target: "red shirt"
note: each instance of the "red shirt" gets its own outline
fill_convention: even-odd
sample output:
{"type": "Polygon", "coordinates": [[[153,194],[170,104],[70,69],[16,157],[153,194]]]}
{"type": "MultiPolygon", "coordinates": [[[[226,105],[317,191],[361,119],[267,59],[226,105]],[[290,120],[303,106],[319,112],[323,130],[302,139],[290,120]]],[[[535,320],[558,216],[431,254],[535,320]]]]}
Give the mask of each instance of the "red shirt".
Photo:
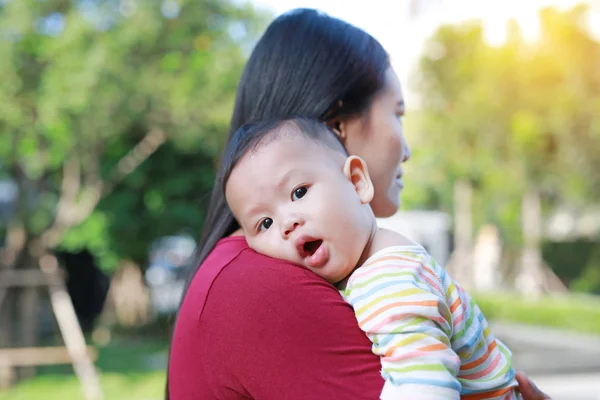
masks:
{"type": "Polygon", "coordinates": [[[380,359],[371,352],[371,343],[358,326],[353,310],[340,296],[336,288],[305,268],[258,254],[249,248],[243,237],[230,237],[221,240],[197,272],[184,299],[176,324],[170,356],[169,377],[170,400],[220,399],[295,400],[359,399],[374,400],[379,398],[384,382],[380,374],[380,359]]]}

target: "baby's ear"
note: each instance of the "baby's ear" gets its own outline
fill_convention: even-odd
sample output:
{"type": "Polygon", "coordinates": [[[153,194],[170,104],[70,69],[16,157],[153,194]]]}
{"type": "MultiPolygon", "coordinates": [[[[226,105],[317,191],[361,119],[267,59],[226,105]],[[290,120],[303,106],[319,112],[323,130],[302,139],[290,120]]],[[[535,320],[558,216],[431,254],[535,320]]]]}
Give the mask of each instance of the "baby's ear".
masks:
{"type": "Polygon", "coordinates": [[[346,160],[344,166],[344,174],[352,183],[362,203],[367,204],[372,201],[374,194],[374,188],[367,169],[366,163],[359,156],[349,156],[346,160]]]}

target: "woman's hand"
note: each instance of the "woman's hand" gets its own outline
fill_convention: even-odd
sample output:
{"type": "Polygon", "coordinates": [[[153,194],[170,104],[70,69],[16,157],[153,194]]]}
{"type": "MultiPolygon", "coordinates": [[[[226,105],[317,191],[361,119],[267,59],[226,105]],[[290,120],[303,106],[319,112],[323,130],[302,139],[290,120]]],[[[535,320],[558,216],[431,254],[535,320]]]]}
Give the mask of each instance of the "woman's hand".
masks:
{"type": "Polygon", "coordinates": [[[516,379],[519,385],[519,390],[522,395],[524,400],[552,400],[549,396],[540,391],[537,387],[527,376],[524,372],[516,372],[516,379]]]}

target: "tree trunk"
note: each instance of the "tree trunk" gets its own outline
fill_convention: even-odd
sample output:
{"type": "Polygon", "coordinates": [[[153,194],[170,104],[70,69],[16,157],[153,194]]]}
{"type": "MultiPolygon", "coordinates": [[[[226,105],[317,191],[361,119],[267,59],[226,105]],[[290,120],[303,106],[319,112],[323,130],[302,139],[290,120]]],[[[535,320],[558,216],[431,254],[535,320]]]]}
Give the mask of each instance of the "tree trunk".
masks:
{"type": "Polygon", "coordinates": [[[0,305],[0,347],[11,347],[13,343],[14,331],[13,333],[14,323],[14,313],[13,313],[15,301],[15,295],[14,290],[5,289],[4,294],[4,299],[0,305]]]}
{"type": "MultiPolygon", "coordinates": [[[[35,347],[38,345],[39,323],[38,309],[40,296],[39,289],[35,287],[26,287],[21,290],[18,307],[19,307],[20,321],[20,347],[35,347]]],[[[19,370],[19,378],[23,379],[27,379],[35,376],[36,371],[36,367],[24,367],[19,370]]]]}
{"type": "MultiPolygon", "coordinates": [[[[14,330],[14,315],[15,295],[14,290],[4,289],[0,289],[0,348],[5,348],[13,346],[14,330]]],[[[0,360],[0,390],[8,388],[13,384],[15,378],[14,373],[14,368],[3,363],[3,360],[0,360]]]]}
{"type": "Polygon", "coordinates": [[[472,249],[473,245],[472,240],[473,225],[472,218],[472,188],[471,183],[465,180],[460,180],[455,183],[454,188],[454,224],[455,246],[454,250],[447,267],[451,275],[466,288],[472,287],[472,249]]]}
{"type": "Polygon", "coordinates": [[[541,199],[538,191],[532,188],[524,195],[522,205],[522,223],[523,245],[521,256],[519,271],[516,278],[515,285],[518,291],[523,295],[536,297],[540,296],[543,292],[545,284],[545,279],[543,271],[543,263],[541,251],[542,227],[541,199]]]}
{"type": "MultiPolygon", "coordinates": [[[[13,290],[16,294],[16,302],[14,312],[16,313],[18,338],[13,341],[13,346],[24,347],[34,347],[38,345],[39,325],[39,318],[38,311],[40,300],[40,293],[38,288],[34,287],[26,287],[13,290]]],[[[32,250],[31,244],[29,241],[25,246],[19,261],[13,268],[20,269],[37,268],[37,260],[32,250]]],[[[18,369],[17,376],[20,379],[27,379],[35,376],[36,371],[35,367],[23,367],[18,369]]]]}
{"type": "MultiPolygon", "coordinates": [[[[16,289],[5,288],[0,294],[0,347],[13,347],[17,344],[15,339],[18,332],[15,331],[16,313],[18,301],[19,291],[16,289]]],[[[27,240],[27,234],[23,224],[16,222],[12,222],[8,226],[5,243],[0,253],[0,268],[15,268],[22,263],[27,240]]]]}
{"type": "Polygon", "coordinates": [[[142,326],[149,321],[151,314],[150,296],[147,288],[144,283],[144,279],[141,270],[138,265],[133,262],[125,260],[119,269],[112,279],[109,294],[113,303],[116,317],[118,322],[123,326],[130,327],[142,326]]]}

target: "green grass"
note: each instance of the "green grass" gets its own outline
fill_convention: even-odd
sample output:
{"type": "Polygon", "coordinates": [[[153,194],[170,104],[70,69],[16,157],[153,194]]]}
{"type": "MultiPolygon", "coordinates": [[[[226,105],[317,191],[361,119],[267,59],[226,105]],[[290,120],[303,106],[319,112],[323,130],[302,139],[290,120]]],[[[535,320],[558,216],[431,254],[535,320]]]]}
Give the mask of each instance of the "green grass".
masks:
{"type": "Polygon", "coordinates": [[[509,293],[502,294],[477,294],[473,296],[488,320],[498,320],[563,329],[580,333],[600,335],[600,296],[578,295],[571,294],[562,296],[547,296],[536,299],[523,298],[509,293]]]}
{"type": "MultiPolygon", "coordinates": [[[[164,372],[151,372],[130,374],[108,373],[103,373],[101,377],[101,383],[106,400],[126,399],[131,400],[159,400],[164,398],[164,372]]],[[[42,375],[32,380],[19,384],[13,389],[0,395],[0,400],[35,400],[39,399],[50,400],[74,400],[83,398],[78,381],[73,375],[42,375]]]]}
{"type": "MultiPolygon", "coordinates": [[[[119,339],[113,341],[107,346],[99,349],[99,355],[96,364],[101,373],[101,384],[106,400],[158,400],[164,398],[165,373],[164,364],[167,352],[167,345],[165,341],[146,341],[131,339],[119,339]]],[[[0,400],[77,400],[83,398],[80,386],[70,366],[40,367],[40,373],[36,378],[20,383],[10,390],[5,392],[0,392],[0,400]]]]}

